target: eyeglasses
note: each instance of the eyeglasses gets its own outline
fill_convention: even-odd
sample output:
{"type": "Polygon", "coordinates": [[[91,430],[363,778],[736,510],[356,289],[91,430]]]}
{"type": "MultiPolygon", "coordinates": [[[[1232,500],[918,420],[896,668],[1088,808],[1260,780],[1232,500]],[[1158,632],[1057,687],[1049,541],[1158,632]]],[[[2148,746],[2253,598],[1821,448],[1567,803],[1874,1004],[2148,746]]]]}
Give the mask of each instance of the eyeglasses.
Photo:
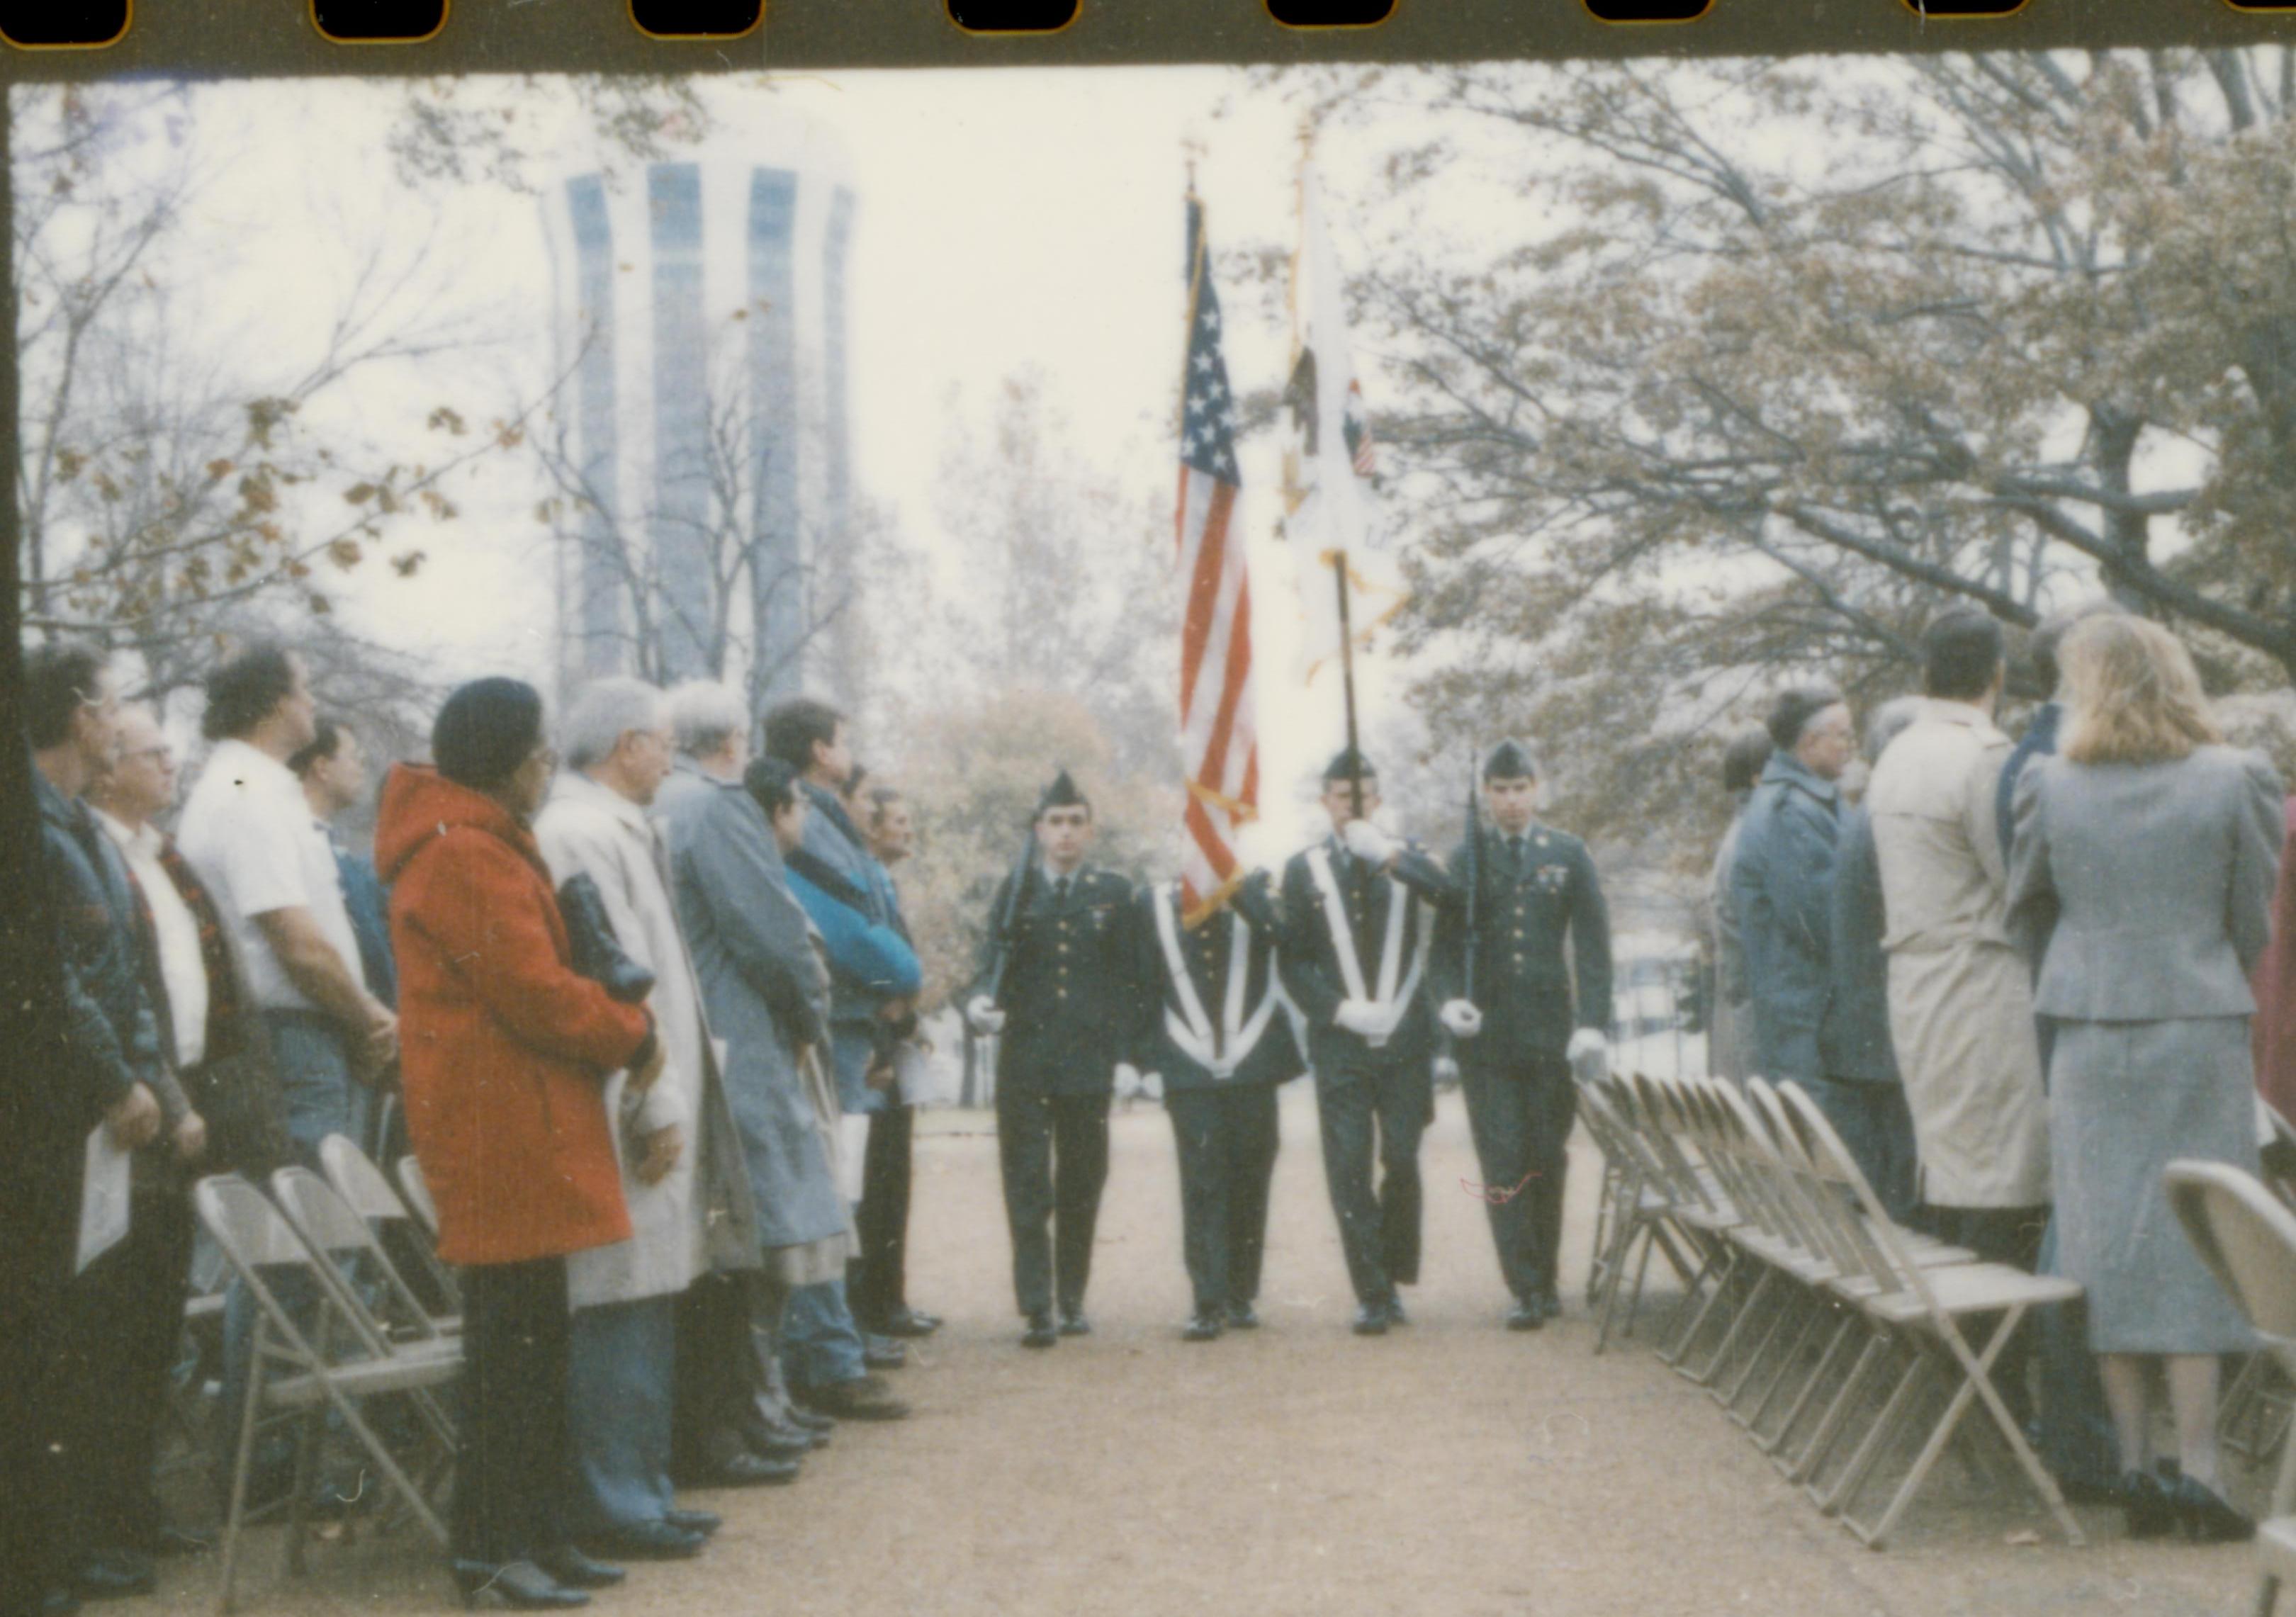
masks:
{"type": "Polygon", "coordinates": [[[172,746],[163,743],[150,747],[123,751],[119,756],[120,762],[125,762],[145,758],[155,758],[172,761],[172,746]]]}
{"type": "Polygon", "coordinates": [[[546,772],[555,773],[559,766],[559,755],[555,749],[548,745],[542,745],[529,755],[529,761],[540,760],[546,772]]]}

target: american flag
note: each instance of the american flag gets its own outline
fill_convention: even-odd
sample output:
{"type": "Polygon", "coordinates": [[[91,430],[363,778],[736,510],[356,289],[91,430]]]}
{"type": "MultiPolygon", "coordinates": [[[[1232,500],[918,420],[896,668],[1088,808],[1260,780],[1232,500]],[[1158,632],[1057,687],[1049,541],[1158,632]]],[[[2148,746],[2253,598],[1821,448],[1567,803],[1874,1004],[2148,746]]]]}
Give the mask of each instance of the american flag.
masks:
{"type": "Polygon", "coordinates": [[[1242,825],[1257,817],[1259,769],[1252,671],[1250,589],[1242,536],[1230,526],[1240,483],[1234,447],[1235,408],[1220,344],[1221,317],[1209,265],[1201,201],[1190,196],[1186,214],[1189,315],[1181,415],[1177,529],[1179,570],[1187,589],[1182,638],[1180,715],[1187,794],[1184,816],[1182,900],[1188,924],[1195,924],[1222,903],[1239,877],[1235,838],[1242,825]]]}

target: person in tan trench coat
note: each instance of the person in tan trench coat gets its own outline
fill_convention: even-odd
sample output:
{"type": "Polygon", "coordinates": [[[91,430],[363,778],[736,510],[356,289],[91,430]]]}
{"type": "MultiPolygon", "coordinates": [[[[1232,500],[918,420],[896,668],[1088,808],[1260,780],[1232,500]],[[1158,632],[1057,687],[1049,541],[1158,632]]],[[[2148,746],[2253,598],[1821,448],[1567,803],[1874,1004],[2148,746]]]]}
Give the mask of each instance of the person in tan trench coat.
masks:
{"type": "Polygon", "coordinates": [[[1998,835],[1995,790],[2012,743],[1991,721],[2005,670],[2000,625],[1980,611],[1956,607],[1936,619],[1923,636],[1924,696],[1918,715],[1879,759],[1868,798],[1886,904],[1890,1030],[1915,1129],[1923,1201],[1945,1237],[1995,1260],[2033,1268],[2048,1202],[2047,1113],[2033,1016],[2030,969],[2013,948],[2005,925],[2006,865],[1998,835]]]}

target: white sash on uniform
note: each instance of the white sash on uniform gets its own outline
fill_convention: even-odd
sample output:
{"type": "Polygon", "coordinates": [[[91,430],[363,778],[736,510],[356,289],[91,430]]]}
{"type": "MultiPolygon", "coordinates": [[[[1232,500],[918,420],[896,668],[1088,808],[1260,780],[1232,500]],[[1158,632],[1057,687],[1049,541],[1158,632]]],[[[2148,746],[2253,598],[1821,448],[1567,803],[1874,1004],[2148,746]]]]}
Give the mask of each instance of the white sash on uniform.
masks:
{"type": "Polygon", "coordinates": [[[1178,1010],[1165,1007],[1165,1030],[1178,1048],[1220,1080],[1230,1079],[1252,1053],[1273,1016],[1277,999],[1272,962],[1268,990],[1247,1021],[1244,1014],[1250,968],[1250,932],[1242,916],[1231,913],[1232,947],[1221,1027],[1216,1036],[1182,953],[1170,889],[1159,886],[1151,896],[1163,955],[1179,1001],[1178,1010]]]}
{"type": "MultiPolygon", "coordinates": [[[[1390,1031],[1398,1022],[1423,978],[1431,946],[1432,929],[1426,919],[1423,899],[1391,875],[1382,877],[1391,889],[1381,960],[1378,997],[1369,995],[1352,933],[1325,849],[1318,845],[1307,850],[1308,866],[1321,895],[1326,920],[1349,997],[1370,1001],[1385,1015],[1390,1031]],[[1407,976],[1398,984],[1406,908],[1419,910],[1417,939],[1407,976]]],[[[1386,1034],[1366,1039],[1373,1049],[1385,1046],[1386,1034]]]]}

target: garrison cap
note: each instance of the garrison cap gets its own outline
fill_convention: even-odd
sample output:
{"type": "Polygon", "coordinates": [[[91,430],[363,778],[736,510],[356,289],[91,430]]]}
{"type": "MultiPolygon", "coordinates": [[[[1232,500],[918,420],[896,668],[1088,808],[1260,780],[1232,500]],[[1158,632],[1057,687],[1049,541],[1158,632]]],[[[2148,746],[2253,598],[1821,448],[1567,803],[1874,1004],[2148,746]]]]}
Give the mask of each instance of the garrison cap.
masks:
{"type": "Polygon", "coordinates": [[[1323,780],[1327,784],[1344,783],[1358,776],[1365,780],[1376,780],[1379,774],[1370,759],[1355,748],[1342,748],[1332,759],[1324,772],[1323,780]]]}
{"type": "Polygon", "coordinates": [[[1502,742],[1490,751],[1484,765],[1483,776],[1487,783],[1495,779],[1537,779],[1539,774],[1538,760],[1530,747],[1518,741],[1510,739],[1502,742]]]}
{"type": "Polygon", "coordinates": [[[1037,817],[1040,818],[1050,809],[1079,807],[1090,808],[1090,800],[1079,789],[1068,771],[1062,767],[1042,793],[1037,809],[1037,817]]]}

